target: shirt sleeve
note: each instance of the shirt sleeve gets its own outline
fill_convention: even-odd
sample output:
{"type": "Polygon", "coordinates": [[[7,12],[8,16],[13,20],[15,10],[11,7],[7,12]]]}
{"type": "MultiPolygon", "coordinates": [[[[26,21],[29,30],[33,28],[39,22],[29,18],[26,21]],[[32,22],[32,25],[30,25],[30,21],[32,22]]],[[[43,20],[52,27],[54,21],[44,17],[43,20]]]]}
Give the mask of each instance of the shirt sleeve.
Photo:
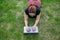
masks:
{"type": "Polygon", "coordinates": [[[29,8],[25,9],[25,12],[28,16],[29,11],[28,13],[28,9],[29,8]]]}
{"type": "Polygon", "coordinates": [[[39,7],[38,6],[36,13],[36,15],[39,15],[41,11],[39,7]]]}

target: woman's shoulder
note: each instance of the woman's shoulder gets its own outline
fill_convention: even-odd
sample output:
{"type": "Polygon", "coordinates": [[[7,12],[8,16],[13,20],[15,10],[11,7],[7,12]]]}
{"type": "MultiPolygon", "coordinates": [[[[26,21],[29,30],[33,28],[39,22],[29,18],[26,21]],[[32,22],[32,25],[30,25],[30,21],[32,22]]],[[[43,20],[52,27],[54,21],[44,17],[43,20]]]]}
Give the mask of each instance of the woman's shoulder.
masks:
{"type": "Polygon", "coordinates": [[[28,16],[29,11],[28,13],[28,8],[27,9],[26,7],[25,12],[28,16]]]}
{"type": "Polygon", "coordinates": [[[36,14],[39,15],[41,11],[40,7],[36,7],[36,14]]]}

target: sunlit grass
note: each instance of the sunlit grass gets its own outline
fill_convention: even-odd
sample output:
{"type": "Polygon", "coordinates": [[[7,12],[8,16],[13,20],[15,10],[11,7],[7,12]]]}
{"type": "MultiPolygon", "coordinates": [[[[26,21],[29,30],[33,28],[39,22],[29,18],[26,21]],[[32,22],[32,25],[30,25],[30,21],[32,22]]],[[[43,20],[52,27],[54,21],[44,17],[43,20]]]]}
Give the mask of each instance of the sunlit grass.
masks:
{"type": "MultiPolygon", "coordinates": [[[[39,34],[38,34],[34,35],[36,34],[30,35],[32,34],[26,35],[23,34],[24,20],[24,11],[27,7],[27,0],[0,0],[0,40],[60,40],[60,0],[42,0],[41,11],[41,16],[40,21],[38,25],[39,29],[39,34]]],[[[34,24],[34,20],[35,20],[34,18],[32,22],[32,19],[29,18],[29,25],[30,25],[34,24]]]]}

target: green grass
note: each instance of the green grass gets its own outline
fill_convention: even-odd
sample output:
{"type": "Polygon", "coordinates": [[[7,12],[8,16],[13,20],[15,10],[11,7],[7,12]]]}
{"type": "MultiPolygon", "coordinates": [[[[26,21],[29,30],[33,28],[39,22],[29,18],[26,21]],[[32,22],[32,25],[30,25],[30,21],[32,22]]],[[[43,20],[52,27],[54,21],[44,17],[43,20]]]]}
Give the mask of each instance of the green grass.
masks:
{"type": "MultiPolygon", "coordinates": [[[[41,18],[39,24],[38,23],[39,29],[39,34],[37,34],[35,35],[36,34],[31,35],[33,34],[25,35],[23,34],[24,20],[24,9],[25,9],[27,4],[27,0],[0,0],[0,40],[60,40],[60,0],[42,0],[41,11],[41,18]]],[[[32,20],[34,21],[31,21],[32,19],[29,18],[29,25],[33,25],[35,19],[32,20]]]]}

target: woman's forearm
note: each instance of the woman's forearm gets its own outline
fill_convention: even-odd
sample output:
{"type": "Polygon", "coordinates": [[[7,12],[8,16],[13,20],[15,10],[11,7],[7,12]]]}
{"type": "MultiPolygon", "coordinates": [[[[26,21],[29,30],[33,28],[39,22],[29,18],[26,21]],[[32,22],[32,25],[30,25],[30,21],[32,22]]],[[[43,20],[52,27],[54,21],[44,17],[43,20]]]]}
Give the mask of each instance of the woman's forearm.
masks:
{"type": "Polygon", "coordinates": [[[25,20],[25,26],[28,27],[28,22],[29,21],[25,20]]]}
{"type": "Polygon", "coordinates": [[[38,22],[39,24],[39,19],[36,19],[34,26],[37,26],[38,22]]]}
{"type": "Polygon", "coordinates": [[[25,25],[27,28],[28,24],[28,17],[24,12],[24,19],[25,25]]]}

